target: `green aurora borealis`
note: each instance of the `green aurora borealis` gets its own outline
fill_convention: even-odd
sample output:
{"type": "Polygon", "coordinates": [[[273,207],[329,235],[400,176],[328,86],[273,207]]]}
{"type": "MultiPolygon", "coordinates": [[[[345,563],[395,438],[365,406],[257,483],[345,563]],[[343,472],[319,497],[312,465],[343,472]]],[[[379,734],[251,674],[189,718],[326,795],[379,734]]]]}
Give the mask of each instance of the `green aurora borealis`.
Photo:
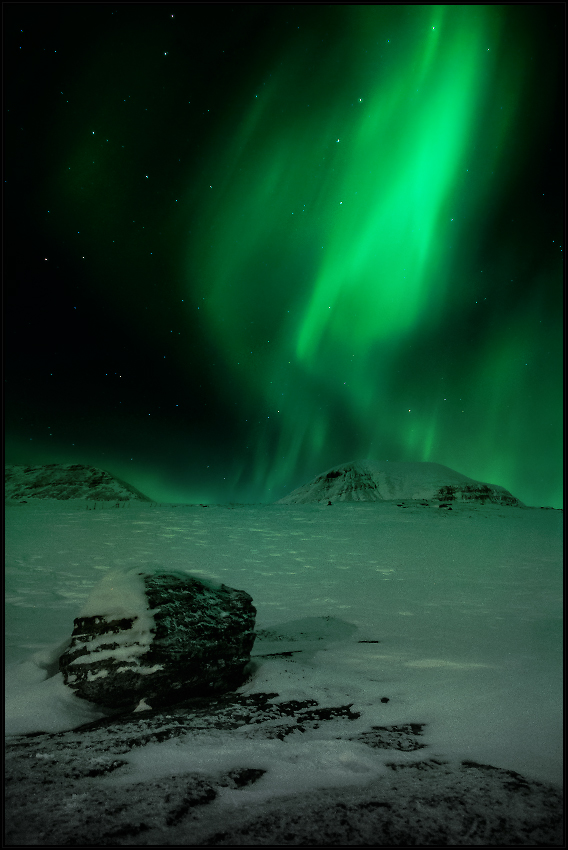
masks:
{"type": "Polygon", "coordinates": [[[63,6],[49,23],[41,6],[5,6],[4,26],[11,77],[7,85],[6,205],[15,207],[14,223],[7,226],[6,462],[84,462],[105,467],[159,501],[273,501],[331,466],[359,458],[439,462],[477,479],[504,486],[527,504],[562,505],[562,373],[564,6],[160,6],[63,6]]]}

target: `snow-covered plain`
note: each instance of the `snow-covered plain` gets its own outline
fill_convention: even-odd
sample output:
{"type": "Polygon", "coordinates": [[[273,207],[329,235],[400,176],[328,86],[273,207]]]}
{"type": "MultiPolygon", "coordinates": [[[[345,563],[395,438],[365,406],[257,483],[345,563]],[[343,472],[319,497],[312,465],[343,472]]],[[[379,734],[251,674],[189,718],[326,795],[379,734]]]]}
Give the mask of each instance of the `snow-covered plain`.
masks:
{"type": "Polygon", "coordinates": [[[182,739],[148,744],[127,754],[128,766],[100,782],[124,784],[181,773],[248,767],[267,771],[251,788],[224,792],[254,801],[312,789],[360,785],[385,773],[385,762],[416,760],[415,753],[371,748],[348,739],[354,731],[406,723],[425,724],[423,738],[429,758],[467,759],[516,771],[531,779],[562,784],[562,512],[505,506],[456,504],[451,511],[433,504],[378,502],[314,505],[159,506],[151,504],[45,500],[6,508],[6,734],[63,731],[103,716],[102,711],[72,695],[64,686],[55,660],[92,588],[110,569],[169,568],[248,591],[258,611],[252,676],[240,693],[278,693],[275,701],[315,699],[321,707],[351,704],[361,716],[355,721],[335,720],[332,733],[323,728],[264,742],[250,740],[238,729],[228,738],[210,733],[188,746],[182,739]]]}

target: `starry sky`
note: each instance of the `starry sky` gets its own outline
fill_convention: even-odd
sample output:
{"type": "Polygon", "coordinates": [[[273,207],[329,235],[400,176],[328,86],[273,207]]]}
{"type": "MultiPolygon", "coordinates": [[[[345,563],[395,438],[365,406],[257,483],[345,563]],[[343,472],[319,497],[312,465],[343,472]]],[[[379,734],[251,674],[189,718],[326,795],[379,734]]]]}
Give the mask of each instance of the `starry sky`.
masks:
{"type": "Polygon", "coordinates": [[[272,502],[332,466],[358,459],[438,462],[479,480],[504,486],[528,505],[562,505],[564,142],[564,4],[496,6],[356,6],[162,4],[4,4],[4,360],[5,458],[7,463],[86,463],[108,469],[160,502],[272,502]]]}

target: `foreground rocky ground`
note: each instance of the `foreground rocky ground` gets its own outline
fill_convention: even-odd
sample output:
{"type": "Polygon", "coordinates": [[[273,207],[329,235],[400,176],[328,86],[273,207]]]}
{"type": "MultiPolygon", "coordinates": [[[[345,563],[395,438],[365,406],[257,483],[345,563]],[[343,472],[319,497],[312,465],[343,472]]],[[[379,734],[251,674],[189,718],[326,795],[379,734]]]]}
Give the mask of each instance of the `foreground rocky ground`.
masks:
{"type": "Polygon", "coordinates": [[[432,845],[563,846],[563,797],[556,787],[525,779],[515,772],[469,762],[450,764],[428,758],[420,724],[372,728],[351,738],[368,746],[416,753],[416,760],[403,764],[391,763],[387,774],[365,785],[291,796],[263,802],[223,803],[219,796],[222,789],[247,789],[254,785],[265,771],[245,767],[220,774],[186,773],[132,784],[110,785],[102,780],[110,775],[119,775],[126,765],[125,754],[145,744],[216,731],[222,736],[246,724],[246,736],[257,739],[282,738],[326,725],[359,717],[348,705],[322,709],[314,700],[273,704],[268,700],[277,695],[260,693],[191,700],[168,709],[110,717],[68,732],[28,734],[9,738],[6,749],[5,845],[9,846],[232,845],[354,845],[427,846],[432,845]]]}

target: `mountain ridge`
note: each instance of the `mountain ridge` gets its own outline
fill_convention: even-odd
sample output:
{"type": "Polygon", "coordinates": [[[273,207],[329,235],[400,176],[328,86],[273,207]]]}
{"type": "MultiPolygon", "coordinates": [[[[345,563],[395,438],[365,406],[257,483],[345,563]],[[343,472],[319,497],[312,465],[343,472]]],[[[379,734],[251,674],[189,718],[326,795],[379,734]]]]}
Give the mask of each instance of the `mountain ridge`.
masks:
{"type": "Polygon", "coordinates": [[[119,502],[132,501],[151,502],[152,500],[127,482],[100,468],[81,464],[65,464],[53,463],[44,465],[27,465],[14,464],[5,466],[5,500],[22,503],[39,500],[55,500],[66,501],[72,499],[82,499],[92,501],[112,501],[119,502]]]}

